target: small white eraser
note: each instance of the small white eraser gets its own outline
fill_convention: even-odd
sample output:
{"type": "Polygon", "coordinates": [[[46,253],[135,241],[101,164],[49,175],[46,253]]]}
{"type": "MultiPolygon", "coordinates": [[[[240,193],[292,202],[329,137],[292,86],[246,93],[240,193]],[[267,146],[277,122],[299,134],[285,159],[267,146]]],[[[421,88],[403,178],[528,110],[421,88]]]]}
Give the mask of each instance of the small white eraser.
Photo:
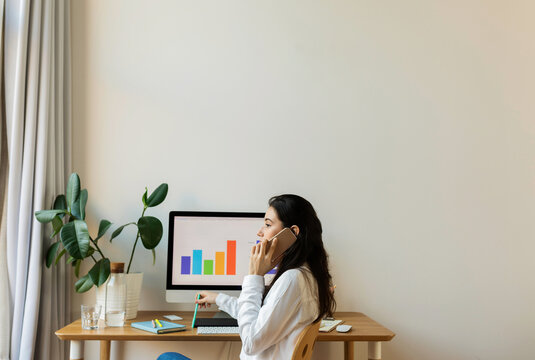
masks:
{"type": "Polygon", "coordinates": [[[169,320],[183,320],[183,318],[176,315],[164,315],[163,317],[167,318],[169,320]]]}

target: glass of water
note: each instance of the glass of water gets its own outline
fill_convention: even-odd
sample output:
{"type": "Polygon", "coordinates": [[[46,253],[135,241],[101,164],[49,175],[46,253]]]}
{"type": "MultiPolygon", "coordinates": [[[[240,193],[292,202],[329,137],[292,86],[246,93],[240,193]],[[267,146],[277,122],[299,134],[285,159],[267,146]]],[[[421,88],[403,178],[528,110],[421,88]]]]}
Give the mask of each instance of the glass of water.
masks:
{"type": "Polygon", "coordinates": [[[101,305],[81,305],[81,311],[82,329],[89,330],[98,329],[98,322],[100,317],[101,309],[101,305]]]}

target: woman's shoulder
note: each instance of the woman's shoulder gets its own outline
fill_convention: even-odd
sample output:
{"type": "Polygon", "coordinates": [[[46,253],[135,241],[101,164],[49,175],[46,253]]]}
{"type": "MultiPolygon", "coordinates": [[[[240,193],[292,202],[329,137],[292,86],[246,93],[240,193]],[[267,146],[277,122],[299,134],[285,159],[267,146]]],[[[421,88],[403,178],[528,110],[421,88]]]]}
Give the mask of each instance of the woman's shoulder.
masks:
{"type": "Polygon", "coordinates": [[[306,265],[297,268],[289,269],[283,273],[277,281],[282,283],[291,284],[295,285],[296,284],[302,285],[309,281],[310,271],[306,265]]]}
{"type": "Polygon", "coordinates": [[[268,293],[266,300],[273,298],[278,298],[282,296],[293,298],[296,301],[314,304],[311,308],[316,309],[317,307],[317,288],[315,280],[307,266],[303,266],[299,268],[290,269],[284,272],[275,283],[268,293]]]}
{"type": "MultiPolygon", "coordinates": [[[[295,301],[303,303],[315,303],[316,299],[316,288],[314,279],[307,267],[301,267],[287,270],[278,278],[269,291],[265,299],[265,304],[275,300],[283,298],[287,301],[295,301]]],[[[316,305],[312,308],[317,309],[316,305]]]]}
{"type": "Polygon", "coordinates": [[[307,275],[310,271],[307,265],[302,265],[301,267],[289,269],[282,274],[281,277],[287,274],[290,276],[294,277],[307,275]]]}

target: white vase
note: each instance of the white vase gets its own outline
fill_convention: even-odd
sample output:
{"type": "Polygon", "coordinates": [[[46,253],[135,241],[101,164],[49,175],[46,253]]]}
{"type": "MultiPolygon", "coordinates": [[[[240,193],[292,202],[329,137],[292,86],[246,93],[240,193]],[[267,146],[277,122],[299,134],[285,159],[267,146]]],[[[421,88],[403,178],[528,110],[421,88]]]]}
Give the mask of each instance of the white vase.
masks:
{"type": "MultiPolygon", "coordinates": [[[[136,318],[137,316],[138,309],[143,277],[143,273],[131,273],[125,275],[127,291],[126,312],[126,318],[127,320],[136,318]]],[[[102,285],[96,289],[96,301],[97,305],[101,305],[101,319],[104,319],[105,313],[104,315],[105,304],[106,286],[107,282],[102,285]]]]}

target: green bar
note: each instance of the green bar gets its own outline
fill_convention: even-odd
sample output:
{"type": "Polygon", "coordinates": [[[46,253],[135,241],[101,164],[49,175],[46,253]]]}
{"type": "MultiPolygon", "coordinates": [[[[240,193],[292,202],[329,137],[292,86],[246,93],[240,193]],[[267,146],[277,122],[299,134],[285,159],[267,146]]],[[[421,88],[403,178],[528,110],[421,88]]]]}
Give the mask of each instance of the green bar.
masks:
{"type": "Polygon", "coordinates": [[[204,275],[213,275],[213,266],[214,260],[204,260],[204,275]]]}

